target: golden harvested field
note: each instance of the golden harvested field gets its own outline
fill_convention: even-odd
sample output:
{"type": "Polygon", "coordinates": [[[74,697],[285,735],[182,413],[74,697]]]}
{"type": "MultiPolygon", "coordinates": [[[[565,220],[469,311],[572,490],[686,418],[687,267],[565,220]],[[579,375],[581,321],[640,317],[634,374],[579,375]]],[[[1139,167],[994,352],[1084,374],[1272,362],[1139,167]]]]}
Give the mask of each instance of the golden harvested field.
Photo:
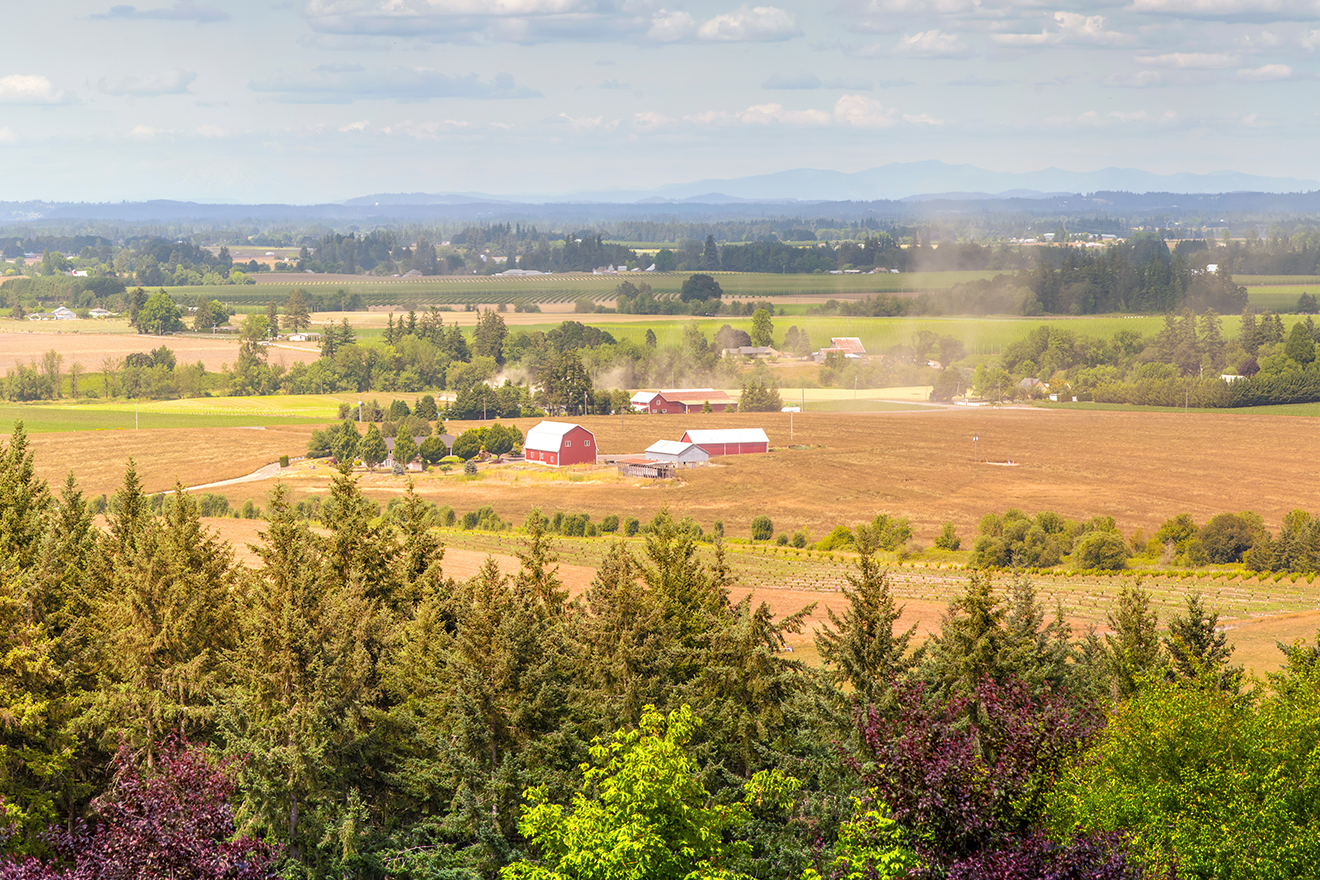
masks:
{"type": "MultiPolygon", "coordinates": [[[[223,364],[231,364],[237,359],[238,341],[232,338],[181,335],[164,337],[137,335],[125,330],[118,332],[75,332],[79,325],[91,325],[93,321],[72,320],[60,323],[62,330],[47,329],[55,322],[41,323],[41,330],[15,332],[7,328],[0,332],[0,373],[42,357],[48,350],[55,349],[63,356],[64,370],[74,363],[81,363],[87,372],[100,372],[105,358],[121,358],[135,352],[145,352],[165,344],[173,351],[179,363],[194,363],[201,361],[208,371],[218,371],[223,364]]],[[[319,350],[294,346],[272,346],[269,353],[271,363],[283,363],[287,366],[319,357],[319,350]]]]}
{"type": "MultiPolygon", "coordinates": [[[[53,485],[61,484],[71,469],[85,495],[112,494],[122,483],[126,462],[132,456],[146,491],[155,493],[172,489],[176,480],[190,486],[246,475],[286,454],[297,456],[304,453],[313,425],[245,428],[168,429],[29,434],[38,474],[53,485]]],[[[265,488],[248,493],[258,498],[264,497],[265,488]]]]}
{"type": "MultiPolygon", "coordinates": [[[[519,523],[531,507],[589,513],[596,519],[610,513],[648,517],[665,504],[709,528],[716,519],[724,520],[727,535],[746,535],[752,516],[767,511],[780,532],[805,527],[818,539],[839,523],[852,524],[882,512],[911,518],[918,542],[928,543],[949,520],[968,538],[982,514],[1015,506],[1030,512],[1047,509],[1075,519],[1111,514],[1127,535],[1141,527],[1148,535],[1166,519],[1185,510],[1201,522],[1217,512],[1255,510],[1274,528],[1291,509],[1320,510],[1320,460],[1315,457],[1314,421],[1286,416],[1065,411],[1024,408],[952,409],[871,414],[801,413],[793,416],[794,436],[790,442],[788,414],[592,417],[580,421],[595,432],[600,450],[607,455],[640,451],[657,439],[678,439],[688,427],[765,427],[773,449],[770,454],[717,459],[715,465],[684,472],[676,484],[622,478],[608,465],[554,470],[525,464],[490,467],[475,481],[433,472],[417,476],[418,492],[463,512],[489,503],[504,517],[519,523]],[[973,434],[978,435],[978,462],[973,462],[973,434]]],[[[367,474],[363,489],[383,499],[402,490],[402,480],[383,474],[367,474]]],[[[325,485],[328,468],[298,470],[292,478],[295,491],[316,491],[325,485]]],[[[257,496],[269,486],[235,486],[234,497],[257,496]]],[[[525,433],[537,420],[516,421],[525,433]]],[[[468,425],[449,423],[450,434],[468,425]]]]}

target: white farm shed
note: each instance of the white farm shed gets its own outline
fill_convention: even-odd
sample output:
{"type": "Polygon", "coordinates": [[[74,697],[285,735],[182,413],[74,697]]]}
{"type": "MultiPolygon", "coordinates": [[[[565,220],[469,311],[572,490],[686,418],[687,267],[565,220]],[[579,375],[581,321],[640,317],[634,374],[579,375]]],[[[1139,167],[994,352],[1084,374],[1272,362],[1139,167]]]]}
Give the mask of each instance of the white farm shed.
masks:
{"type": "Polygon", "coordinates": [[[660,440],[648,447],[645,452],[646,458],[657,461],[663,461],[672,462],[680,466],[691,467],[706,463],[709,459],[709,453],[694,443],[668,440],[660,440]]]}

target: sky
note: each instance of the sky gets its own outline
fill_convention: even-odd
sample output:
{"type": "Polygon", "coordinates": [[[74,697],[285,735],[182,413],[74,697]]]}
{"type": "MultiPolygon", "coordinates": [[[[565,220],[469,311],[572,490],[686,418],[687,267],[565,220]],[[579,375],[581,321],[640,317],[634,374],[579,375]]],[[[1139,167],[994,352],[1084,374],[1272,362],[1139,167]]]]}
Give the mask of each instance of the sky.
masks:
{"type": "Polygon", "coordinates": [[[147,0],[136,6],[97,0],[10,4],[0,62],[0,200],[105,201],[157,199],[308,204],[393,192],[579,193],[809,168],[855,171],[889,163],[934,159],[1002,171],[1128,167],[1159,173],[1228,171],[1320,179],[1315,139],[1320,132],[1320,0],[1060,0],[771,0],[772,6],[708,0],[147,0]]]}

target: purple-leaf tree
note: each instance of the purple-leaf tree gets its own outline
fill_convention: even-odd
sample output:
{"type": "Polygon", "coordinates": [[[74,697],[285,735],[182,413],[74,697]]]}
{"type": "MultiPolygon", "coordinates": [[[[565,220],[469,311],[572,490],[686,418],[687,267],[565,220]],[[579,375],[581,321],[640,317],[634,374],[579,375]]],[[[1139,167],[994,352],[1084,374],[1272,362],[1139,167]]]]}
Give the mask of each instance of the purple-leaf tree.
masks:
{"type": "Polygon", "coordinates": [[[887,805],[893,818],[908,831],[924,859],[933,865],[946,867],[985,850],[1012,849],[1038,827],[1046,795],[1057,770],[1077,753],[1104,722],[1098,707],[1076,696],[1059,693],[1034,694],[1014,679],[1001,685],[984,677],[969,696],[954,696],[944,700],[929,699],[921,685],[898,689],[896,710],[884,715],[872,707],[860,719],[866,761],[857,765],[875,794],[887,805]]]}
{"type": "Polygon", "coordinates": [[[0,880],[138,880],[145,877],[167,877],[176,880],[260,880],[271,877],[282,854],[278,847],[244,836],[236,836],[230,801],[235,791],[230,761],[213,762],[205,749],[171,737],[160,750],[151,769],[140,768],[127,747],[121,747],[114,761],[114,776],[110,788],[92,803],[92,818],[69,831],[52,829],[46,837],[57,857],[52,865],[33,858],[0,860],[0,880]]]}

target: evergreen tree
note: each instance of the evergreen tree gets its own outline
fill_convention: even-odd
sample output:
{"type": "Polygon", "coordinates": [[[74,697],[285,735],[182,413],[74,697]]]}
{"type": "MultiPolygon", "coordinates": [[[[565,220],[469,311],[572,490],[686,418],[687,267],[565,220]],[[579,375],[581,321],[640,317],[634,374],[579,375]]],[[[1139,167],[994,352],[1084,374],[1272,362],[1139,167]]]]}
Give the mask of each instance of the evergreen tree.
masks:
{"type": "Polygon", "coordinates": [[[296,287],[289,295],[286,301],[285,309],[288,327],[295,332],[310,326],[310,315],[305,290],[296,287]]]}
{"type": "Polygon", "coordinates": [[[889,577],[876,558],[878,537],[869,525],[862,525],[855,534],[854,545],[858,553],[855,569],[847,575],[848,585],[842,589],[848,605],[842,616],[827,608],[828,623],[816,633],[815,643],[822,661],[835,685],[848,685],[862,706],[883,703],[895,684],[912,667],[908,652],[916,625],[897,633],[895,628],[903,609],[895,603],[889,585],[889,577]]]}
{"type": "Polygon", "coordinates": [[[1129,697],[1139,690],[1143,681],[1156,675],[1162,670],[1164,661],[1158,632],[1158,617],[1150,602],[1150,594],[1138,584],[1124,584],[1119,594],[1116,608],[1106,616],[1112,633],[1104,637],[1105,663],[1115,697],[1129,697]]]}
{"type": "Polygon", "coordinates": [[[503,346],[508,332],[503,317],[491,309],[484,309],[473,331],[471,350],[473,356],[492,357],[501,366],[505,360],[503,346]]]}
{"type": "Polygon", "coordinates": [[[1175,679],[1196,682],[1230,692],[1236,692],[1240,687],[1243,669],[1227,665],[1234,649],[1227,642],[1227,634],[1218,630],[1218,613],[1207,608],[1198,592],[1187,597],[1185,615],[1175,615],[1169,622],[1169,635],[1163,640],[1170,657],[1169,672],[1175,679]]]}
{"type": "Polygon", "coordinates": [[[193,498],[177,486],[163,518],[148,518],[131,549],[114,557],[103,603],[96,611],[98,687],[82,721],[95,724],[107,734],[114,730],[127,731],[130,743],[151,753],[167,732],[175,730],[185,736],[205,734],[213,723],[213,703],[223,683],[225,657],[236,638],[234,599],[236,577],[229,549],[203,527],[193,498]]]}
{"type": "Polygon", "coordinates": [[[1004,620],[1007,612],[989,577],[975,571],[969,578],[965,592],[951,601],[941,621],[940,634],[931,636],[925,648],[920,674],[942,696],[971,694],[984,677],[999,682],[1005,677],[1001,661],[1005,641],[1004,620]]]}

